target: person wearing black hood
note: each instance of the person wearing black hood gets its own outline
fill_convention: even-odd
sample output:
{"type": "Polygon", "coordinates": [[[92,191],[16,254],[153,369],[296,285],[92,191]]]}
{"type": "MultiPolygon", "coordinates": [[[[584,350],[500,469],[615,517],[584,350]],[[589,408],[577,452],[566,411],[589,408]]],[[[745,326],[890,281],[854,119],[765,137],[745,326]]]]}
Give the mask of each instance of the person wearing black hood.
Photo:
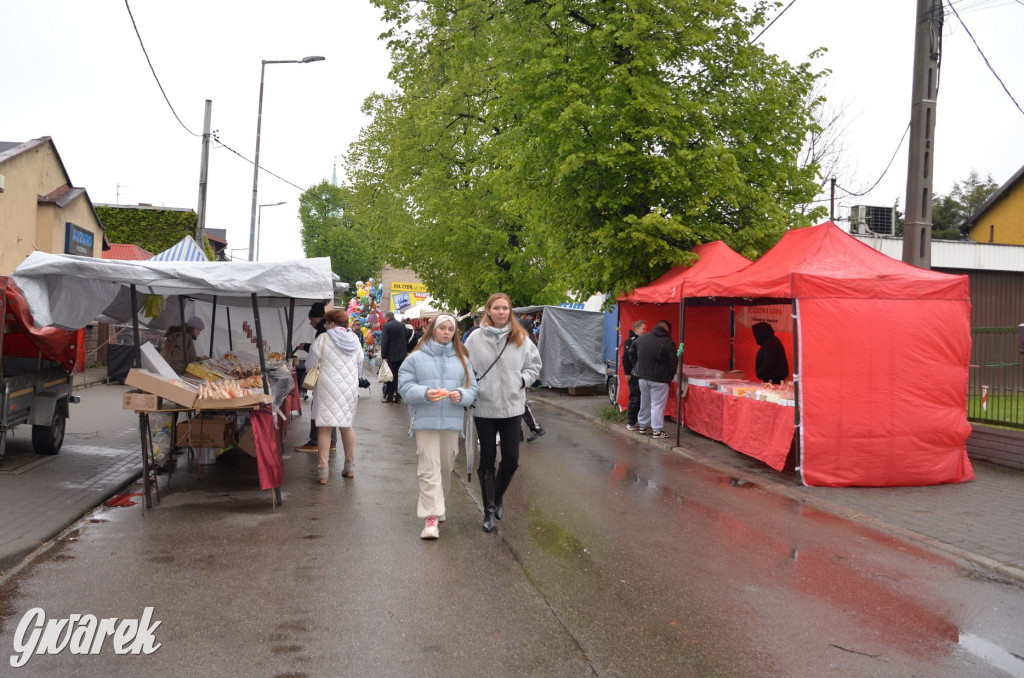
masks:
{"type": "Polygon", "coordinates": [[[394,312],[389,312],[385,314],[386,321],[381,327],[380,355],[387,363],[394,376],[392,381],[383,384],[383,395],[382,402],[389,403],[401,403],[402,399],[398,392],[398,377],[401,366],[409,351],[408,345],[411,338],[405,325],[396,319],[394,312]]]}
{"type": "Polygon", "coordinates": [[[751,328],[756,342],[760,346],[755,359],[755,372],[758,379],[764,382],[779,384],[789,376],[789,367],[784,347],[781,341],[775,334],[771,325],[765,322],[755,323],[751,328]]]}
{"type": "MultiPolygon", "coordinates": [[[[311,307],[308,316],[310,325],[315,329],[314,341],[322,334],[327,331],[325,304],[316,301],[311,307]]],[[[315,421],[311,417],[309,439],[305,444],[296,447],[296,451],[307,453],[317,452],[318,427],[315,421]]],[[[331,428],[331,436],[330,451],[336,450],[337,434],[336,429],[331,428]]],[[[296,344],[295,351],[301,350],[310,353],[311,342],[296,344]]],[[[306,374],[303,367],[301,375],[297,375],[300,385],[306,374]]]]}
{"type": "Polygon", "coordinates": [[[678,365],[676,346],[670,334],[672,325],[666,320],[660,320],[651,331],[640,336],[636,341],[636,362],[633,373],[638,378],[641,396],[641,403],[638,415],[638,424],[640,433],[649,433],[655,438],[668,438],[669,434],[663,430],[664,424],[664,412],[668,399],[670,387],[678,365]]]}

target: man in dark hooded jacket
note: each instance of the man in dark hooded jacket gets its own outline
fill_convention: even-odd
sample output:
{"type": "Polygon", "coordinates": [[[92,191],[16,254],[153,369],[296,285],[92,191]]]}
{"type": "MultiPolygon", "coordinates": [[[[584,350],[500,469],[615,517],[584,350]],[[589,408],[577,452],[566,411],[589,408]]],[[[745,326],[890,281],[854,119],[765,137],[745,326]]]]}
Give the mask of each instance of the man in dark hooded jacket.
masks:
{"type": "Polygon", "coordinates": [[[640,433],[648,433],[657,439],[670,437],[663,429],[664,423],[664,412],[670,389],[678,364],[676,345],[671,336],[671,324],[665,320],[660,320],[651,331],[640,336],[636,341],[636,353],[637,357],[633,372],[639,381],[641,396],[641,403],[638,415],[638,424],[640,433]]]}
{"type": "Polygon", "coordinates": [[[757,343],[760,347],[755,357],[755,370],[757,378],[764,382],[778,384],[785,380],[789,374],[788,362],[783,344],[775,334],[771,325],[765,322],[760,322],[752,325],[752,332],[757,343]]]}

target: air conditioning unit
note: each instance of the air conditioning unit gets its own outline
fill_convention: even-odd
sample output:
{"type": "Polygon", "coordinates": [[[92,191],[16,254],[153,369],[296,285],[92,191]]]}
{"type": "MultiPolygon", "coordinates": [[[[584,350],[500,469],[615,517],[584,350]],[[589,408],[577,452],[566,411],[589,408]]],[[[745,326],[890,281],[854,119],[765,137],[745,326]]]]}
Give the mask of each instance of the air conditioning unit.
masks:
{"type": "Polygon", "coordinates": [[[864,205],[851,206],[850,225],[851,233],[866,235],[867,234],[896,235],[895,208],[864,205]]]}
{"type": "Polygon", "coordinates": [[[853,234],[868,234],[869,232],[866,221],[867,206],[863,205],[856,205],[851,207],[850,215],[849,219],[850,223],[850,232],[853,234]]]}

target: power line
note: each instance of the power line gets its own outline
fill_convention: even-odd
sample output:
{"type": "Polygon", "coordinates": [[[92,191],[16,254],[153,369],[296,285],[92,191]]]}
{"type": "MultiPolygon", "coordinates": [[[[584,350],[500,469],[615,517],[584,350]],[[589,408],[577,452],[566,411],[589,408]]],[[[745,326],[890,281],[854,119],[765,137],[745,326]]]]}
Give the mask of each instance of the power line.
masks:
{"type": "MultiPolygon", "coordinates": [[[[223,143],[216,133],[212,133],[211,137],[222,147],[233,153],[247,162],[252,165],[254,161],[243,155],[239,152],[227,145],[223,143]]],[[[288,184],[301,191],[305,191],[306,189],[278,175],[262,166],[260,166],[260,170],[288,184]]]]}
{"type": "Polygon", "coordinates": [[[1022,114],[1024,114],[1024,111],[1010,92],[1003,81],[995,70],[971,33],[962,20],[955,7],[951,4],[947,3],[961,25],[967,33],[981,56],[985,64],[995,77],[1007,95],[1022,114]]]}
{"type": "Polygon", "coordinates": [[[884,177],[890,168],[904,141],[910,129],[910,123],[908,123],[902,137],[885,169],[875,183],[867,190],[860,192],[853,192],[837,184],[836,186],[845,192],[847,196],[854,197],[861,197],[868,194],[875,189],[884,177]]]}
{"type": "Polygon", "coordinates": [[[128,0],[124,1],[141,47],[151,71],[162,94],[173,115],[186,132],[197,137],[202,136],[191,131],[182,121],[176,112],[167,95],[155,71],[138,29],[129,5],[128,0]]]}
{"type": "Polygon", "coordinates": [[[757,41],[785,12],[793,5],[796,0],[790,0],[790,2],[757,34],[751,41],[752,44],[757,41]]]}

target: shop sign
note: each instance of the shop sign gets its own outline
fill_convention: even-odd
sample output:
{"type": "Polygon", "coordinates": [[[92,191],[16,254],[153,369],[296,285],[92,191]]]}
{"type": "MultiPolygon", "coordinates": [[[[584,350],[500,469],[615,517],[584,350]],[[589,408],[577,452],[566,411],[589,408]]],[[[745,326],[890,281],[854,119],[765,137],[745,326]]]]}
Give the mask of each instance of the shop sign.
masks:
{"type": "Polygon", "coordinates": [[[780,305],[746,306],[737,308],[736,315],[737,323],[746,327],[750,327],[759,322],[765,322],[772,326],[776,333],[784,332],[790,334],[793,330],[793,321],[792,316],[793,308],[791,304],[778,304],[780,305]]]}
{"type": "Polygon", "coordinates": [[[402,311],[412,306],[429,297],[427,287],[424,283],[406,282],[392,282],[389,298],[391,311],[402,311]]]}
{"type": "Polygon", "coordinates": [[[95,235],[91,232],[76,225],[70,222],[66,222],[66,230],[65,253],[82,256],[93,257],[95,235]]]}

